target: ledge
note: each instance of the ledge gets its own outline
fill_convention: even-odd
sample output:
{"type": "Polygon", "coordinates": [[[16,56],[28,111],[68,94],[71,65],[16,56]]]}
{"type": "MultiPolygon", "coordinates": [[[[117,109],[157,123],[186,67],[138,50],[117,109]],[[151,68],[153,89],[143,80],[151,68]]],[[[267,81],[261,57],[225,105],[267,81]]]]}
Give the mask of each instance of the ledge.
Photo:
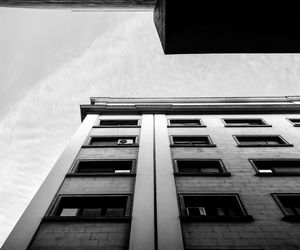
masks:
{"type": "Polygon", "coordinates": [[[201,127],[204,128],[208,126],[204,125],[186,125],[188,126],[181,125],[183,126],[177,125],[169,125],[166,127],[171,128],[195,128],[199,127],[199,128],[201,127]]]}
{"type": "Polygon", "coordinates": [[[256,173],[255,176],[264,177],[275,177],[290,176],[300,176],[300,173],[290,173],[286,172],[288,173],[256,173]]]}
{"type": "Polygon", "coordinates": [[[110,148],[125,147],[139,147],[139,144],[133,144],[129,145],[102,145],[104,146],[96,145],[83,145],[82,148],[110,148]]]}
{"type": "Polygon", "coordinates": [[[285,215],[282,219],[282,220],[290,222],[300,222],[300,215],[296,216],[298,215],[285,215]]]}
{"type": "Polygon", "coordinates": [[[231,173],[230,172],[216,173],[182,173],[176,172],[175,171],[174,176],[179,176],[177,177],[184,176],[191,176],[208,177],[212,176],[217,177],[227,177],[231,176],[231,173]]]}
{"type": "Polygon", "coordinates": [[[136,175],[136,173],[69,173],[65,176],[68,177],[126,177],[135,177],[136,175]]]}
{"type": "Polygon", "coordinates": [[[272,127],[272,125],[226,125],[223,127],[272,127]]]}
{"type": "Polygon", "coordinates": [[[216,147],[216,144],[209,144],[205,145],[201,144],[188,145],[182,144],[170,144],[170,147],[216,147]]]}
{"type": "Polygon", "coordinates": [[[245,215],[243,216],[203,216],[180,216],[180,220],[183,222],[250,222],[254,220],[252,216],[250,215],[245,215]]]}
{"type": "Polygon", "coordinates": [[[63,221],[76,222],[80,221],[89,222],[96,222],[100,221],[107,222],[130,222],[131,220],[131,216],[113,217],[91,217],[73,216],[46,216],[41,220],[43,221],[47,221],[52,222],[56,221],[60,222],[63,221]]]}
{"type": "Polygon", "coordinates": [[[91,128],[141,128],[141,126],[137,125],[133,125],[119,126],[108,126],[102,125],[100,126],[94,126],[91,128]]]}
{"type": "Polygon", "coordinates": [[[283,144],[267,145],[241,145],[239,144],[236,146],[241,147],[292,147],[295,145],[291,144],[283,144]]]}

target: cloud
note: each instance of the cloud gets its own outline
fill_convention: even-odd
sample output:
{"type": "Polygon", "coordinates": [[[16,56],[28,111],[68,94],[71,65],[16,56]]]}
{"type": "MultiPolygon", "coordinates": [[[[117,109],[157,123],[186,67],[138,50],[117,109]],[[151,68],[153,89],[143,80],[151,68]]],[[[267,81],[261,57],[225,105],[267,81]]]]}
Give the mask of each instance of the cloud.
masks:
{"type": "MultiPolygon", "coordinates": [[[[0,213],[1,242],[3,242],[37,190],[80,123],[79,104],[89,102],[89,96],[121,96],[125,97],[168,96],[238,96],[261,95],[293,95],[300,92],[300,86],[297,84],[300,78],[300,56],[296,55],[187,55],[164,56],[152,20],[152,13],[123,13],[121,19],[100,35],[87,47],[80,52],[76,51],[69,52],[76,56],[63,63],[49,75],[45,75],[40,81],[33,83],[34,87],[28,89],[25,95],[9,108],[9,112],[2,119],[0,125],[0,198],[1,202],[0,213]]],[[[101,13],[109,23],[110,13],[101,13]]]]}

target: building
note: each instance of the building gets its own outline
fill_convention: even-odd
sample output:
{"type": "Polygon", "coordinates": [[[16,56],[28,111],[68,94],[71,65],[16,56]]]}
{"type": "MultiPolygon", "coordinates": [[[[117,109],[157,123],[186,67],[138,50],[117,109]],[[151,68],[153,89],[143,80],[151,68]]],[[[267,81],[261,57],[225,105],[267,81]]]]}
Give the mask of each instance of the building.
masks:
{"type": "Polygon", "coordinates": [[[31,202],[3,246],[3,250],[85,249],[118,250],[157,250],[242,249],[289,250],[300,249],[300,96],[282,97],[220,98],[91,98],[91,105],[81,105],[82,124],[31,202]]]}

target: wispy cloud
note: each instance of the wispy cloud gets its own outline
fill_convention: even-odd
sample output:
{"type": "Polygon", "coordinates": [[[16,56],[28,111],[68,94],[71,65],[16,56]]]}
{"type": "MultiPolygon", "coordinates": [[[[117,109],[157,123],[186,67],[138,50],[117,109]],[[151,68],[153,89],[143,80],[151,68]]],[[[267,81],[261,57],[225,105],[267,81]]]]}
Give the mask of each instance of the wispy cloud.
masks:
{"type": "MultiPolygon", "coordinates": [[[[44,74],[39,81],[33,83],[34,87],[28,87],[24,95],[11,105],[8,112],[2,119],[0,125],[0,198],[1,202],[0,211],[0,244],[4,240],[35,193],[68,141],[79,125],[79,104],[88,102],[90,96],[205,96],[293,95],[300,92],[300,87],[298,83],[300,79],[300,56],[296,55],[196,55],[164,56],[152,20],[152,13],[123,13],[114,25],[109,23],[111,13],[99,13],[106,21],[98,25],[108,24],[110,28],[102,31],[88,47],[81,51],[69,51],[73,55],[69,60],[62,63],[50,74],[44,74]]],[[[73,32],[83,32],[84,28],[88,30],[88,26],[73,32]]]]}

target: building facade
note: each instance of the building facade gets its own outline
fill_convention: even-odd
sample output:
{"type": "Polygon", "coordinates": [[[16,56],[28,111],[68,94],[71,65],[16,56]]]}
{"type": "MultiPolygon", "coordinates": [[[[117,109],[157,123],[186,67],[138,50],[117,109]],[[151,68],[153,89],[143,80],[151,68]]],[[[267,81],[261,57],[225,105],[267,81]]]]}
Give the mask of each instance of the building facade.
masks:
{"type": "Polygon", "coordinates": [[[192,250],[208,249],[289,250],[300,249],[300,96],[283,97],[219,98],[91,98],[91,105],[81,105],[82,124],[66,148],[4,244],[2,250],[82,249],[121,250],[192,250]]]}

